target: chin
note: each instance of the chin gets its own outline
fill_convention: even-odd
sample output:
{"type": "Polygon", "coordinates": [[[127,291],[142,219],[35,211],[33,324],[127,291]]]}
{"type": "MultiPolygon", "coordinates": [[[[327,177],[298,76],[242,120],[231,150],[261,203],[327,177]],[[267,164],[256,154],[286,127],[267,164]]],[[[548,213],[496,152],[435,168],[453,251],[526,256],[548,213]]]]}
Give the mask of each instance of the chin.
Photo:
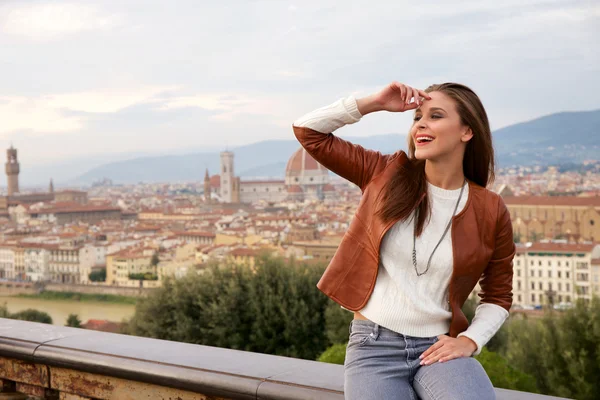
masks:
{"type": "Polygon", "coordinates": [[[414,153],[414,155],[415,159],[420,160],[424,160],[431,159],[435,157],[435,155],[433,152],[421,149],[416,149],[414,153]]]}

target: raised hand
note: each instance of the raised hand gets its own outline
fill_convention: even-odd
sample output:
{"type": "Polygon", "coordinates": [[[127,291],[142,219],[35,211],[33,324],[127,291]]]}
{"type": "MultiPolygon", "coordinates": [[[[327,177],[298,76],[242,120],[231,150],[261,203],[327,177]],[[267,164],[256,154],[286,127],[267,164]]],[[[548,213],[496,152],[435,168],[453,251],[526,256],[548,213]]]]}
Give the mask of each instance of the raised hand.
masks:
{"type": "Polygon", "coordinates": [[[401,112],[415,109],[422,104],[422,99],[431,99],[431,97],[425,92],[404,84],[394,81],[378,92],[367,97],[357,100],[358,108],[362,115],[377,111],[401,112]]]}

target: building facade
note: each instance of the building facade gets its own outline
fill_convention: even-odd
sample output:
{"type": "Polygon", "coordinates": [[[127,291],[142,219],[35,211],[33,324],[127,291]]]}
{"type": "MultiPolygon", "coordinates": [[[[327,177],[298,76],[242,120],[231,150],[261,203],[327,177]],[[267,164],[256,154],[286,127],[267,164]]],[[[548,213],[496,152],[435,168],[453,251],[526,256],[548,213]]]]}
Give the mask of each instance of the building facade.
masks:
{"type": "Polygon", "coordinates": [[[591,241],[600,241],[600,197],[545,196],[509,196],[503,198],[510,213],[516,241],[523,243],[528,242],[535,242],[545,239],[565,239],[576,242],[591,241]]]}
{"type": "Polygon", "coordinates": [[[577,244],[555,243],[535,243],[528,247],[519,246],[513,262],[513,304],[523,306],[536,306],[563,303],[561,302],[574,303],[578,298],[589,302],[593,295],[600,295],[600,245],[594,244],[577,244]]]}

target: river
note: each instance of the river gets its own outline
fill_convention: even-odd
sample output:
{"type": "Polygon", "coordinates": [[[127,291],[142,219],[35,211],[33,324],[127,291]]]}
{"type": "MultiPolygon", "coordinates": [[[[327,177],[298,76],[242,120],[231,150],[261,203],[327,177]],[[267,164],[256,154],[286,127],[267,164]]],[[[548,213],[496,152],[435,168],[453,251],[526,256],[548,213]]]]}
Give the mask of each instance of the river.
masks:
{"type": "Polygon", "coordinates": [[[124,319],[129,319],[135,314],[135,305],[104,302],[96,302],[86,301],[82,302],[69,300],[48,300],[14,297],[4,297],[0,296],[0,305],[6,304],[8,311],[13,313],[25,310],[30,308],[45,312],[51,316],[54,325],[65,325],[69,314],[77,314],[82,323],[86,323],[90,319],[94,319],[107,320],[115,322],[120,322],[124,319]]]}

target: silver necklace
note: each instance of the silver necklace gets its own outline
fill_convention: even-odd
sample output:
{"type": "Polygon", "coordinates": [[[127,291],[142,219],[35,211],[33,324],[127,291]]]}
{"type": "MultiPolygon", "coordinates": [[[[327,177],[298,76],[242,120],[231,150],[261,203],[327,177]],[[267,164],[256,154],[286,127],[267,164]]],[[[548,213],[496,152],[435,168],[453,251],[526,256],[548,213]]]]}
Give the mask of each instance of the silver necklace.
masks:
{"type": "Polygon", "coordinates": [[[433,255],[443,240],[449,229],[451,225],[452,220],[455,215],[462,196],[466,181],[463,184],[456,204],[451,218],[450,219],[443,234],[432,252],[427,263],[426,271],[419,273],[417,266],[416,249],[416,223],[418,211],[416,214],[415,212],[414,220],[413,241],[412,260],[415,271],[418,276],[424,275],[428,271],[433,255]]]}

